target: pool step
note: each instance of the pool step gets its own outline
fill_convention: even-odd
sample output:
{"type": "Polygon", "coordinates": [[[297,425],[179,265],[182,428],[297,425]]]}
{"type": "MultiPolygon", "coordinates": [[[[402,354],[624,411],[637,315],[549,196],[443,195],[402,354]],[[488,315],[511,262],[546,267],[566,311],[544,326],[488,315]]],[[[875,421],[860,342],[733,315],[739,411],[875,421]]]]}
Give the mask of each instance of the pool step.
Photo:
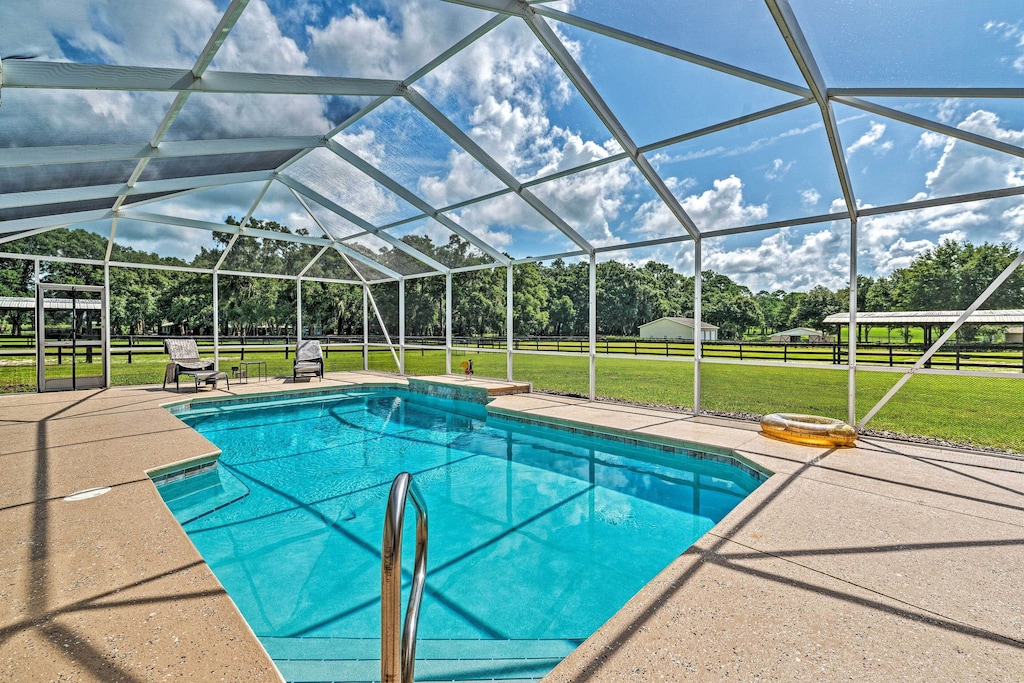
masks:
{"type": "Polygon", "coordinates": [[[180,524],[184,525],[196,519],[244,498],[250,493],[248,487],[224,468],[218,466],[206,470],[201,473],[167,483],[158,484],[157,488],[168,507],[180,524]]]}
{"type": "MultiPolygon", "coordinates": [[[[578,640],[442,640],[420,639],[417,643],[415,679],[420,682],[447,681],[473,682],[478,681],[503,681],[510,683],[539,680],[582,642],[578,640]]],[[[380,641],[376,639],[318,638],[287,638],[265,637],[260,639],[288,683],[362,683],[380,680],[380,641]]]]}

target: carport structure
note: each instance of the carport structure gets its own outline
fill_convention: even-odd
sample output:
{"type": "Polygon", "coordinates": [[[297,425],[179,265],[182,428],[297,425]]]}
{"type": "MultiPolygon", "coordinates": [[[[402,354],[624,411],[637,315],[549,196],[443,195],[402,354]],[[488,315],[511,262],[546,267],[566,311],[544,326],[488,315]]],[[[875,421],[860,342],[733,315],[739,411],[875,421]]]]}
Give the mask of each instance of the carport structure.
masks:
{"type": "MultiPolygon", "coordinates": [[[[1003,128],[963,123],[929,113],[936,102],[986,102],[989,110],[1016,113],[1024,95],[1010,65],[1000,72],[976,57],[978,43],[1014,33],[1013,7],[900,4],[849,9],[838,3],[780,0],[710,4],[682,13],[664,3],[484,1],[326,4],[290,11],[289,2],[138,2],[128,11],[88,2],[72,9],[17,0],[0,9],[6,37],[0,64],[0,242],[12,245],[0,257],[35,260],[37,277],[46,261],[102,267],[109,301],[110,267],[170,269],[212,275],[214,343],[218,347],[218,278],[235,274],[294,280],[300,336],[303,282],[340,282],[364,288],[364,346],[370,317],[376,317],[401,373],[405,371],[405,284],[413,278],[445,277],[446,371],[451,372],[453,275],[474,269],[506,269],[507,379],[514,378],[513,271],[524,263],[577,259],[589,264],[589,396],[596,398],[597,262],[618,257],[639,261],[670,252],[697,274],[706,270],[705,250],[724,238],[810,229],[828,230],[846,250],[830,267],[857,282],[860,225],[878,217],[913,222],[950,207],[983,204],[1016,216],[1024,186],[980,173],[971,191],[909,193],[900,201],[867,202],[849,159],[878,140],[887,123],[911,131],[929,145],[975,150],[980,158],[1018,166],[1024,150],[1003,128]],[[808,168],[825,179],[814,188],[794,176],[790,192],[804,203],[748,205],[730,214],[701,211],[702,202],[738,187],[737,171],[701,162],[720,155],[722,140],[750,151],[800,137],[792,165],[781,156],[756,173],[781,180],[789,168],[808,168]],[[192,244],[213,232],[231,236],[212,267],[197,268],[117,261],[114,245],[192,244]],[[104,258],[23,253],[18,240],[68,226],[85,227],[109,238],[104,258]],[[258,240],[290,242],[308,248],[308,260],[288,272],[263,272],[231,258],[236,245],[258,240]],[[478,261],[469,267],[445,263],[417,248],[413,236],[463,244],[478,261]],[[388,331],[370,291],[373,284],[399,282],[399,327],[388,331]],[[282,233],[251,227],[254,216],[274,213],[305,228],[282,233]],[[931,42],[921,25],[937,23],[964,40],[931,42]],[[860,137],[843,131],[848,122],[867,119],[874,125],[860,137]],[[358,28],[365,42],[330,41],[358,28]],[[863,21],[850,39],[840,16],[863,21]],[[186,28],[168,20],[175,14],[193,17],[186,28]],[[223,223],[225,215],[241,216],[238,226],[223,223]],[[854,43],[871,35],[872,50],[854,43]]],[[[857,423],[856,338],[849,338],[847,420],[857,423]]],[[[938,348],[1022,262],[1016,259],[932,347],[938,348]]],[[[703,354],[697,338],[693,359],[693,412],[701,412],[703,354]]],[[[702,324],[702,291],[697,277],[692,318],[702,324]]],[[[850,325],[858,324],[856,287],[850,287],[850,325]]]]}

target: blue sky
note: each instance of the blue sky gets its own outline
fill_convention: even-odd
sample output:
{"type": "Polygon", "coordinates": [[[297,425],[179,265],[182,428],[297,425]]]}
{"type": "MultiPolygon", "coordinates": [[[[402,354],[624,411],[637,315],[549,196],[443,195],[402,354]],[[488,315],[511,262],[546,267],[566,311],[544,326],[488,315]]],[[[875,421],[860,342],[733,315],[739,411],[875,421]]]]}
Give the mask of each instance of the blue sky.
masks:
{"type": "MultiPolygon", "coordinates": [[[[645,153],[665,184],[701,230],[718,230],[842,211],[840,184],[816,104],[672,145],[661,141],[797,99],[792,93],[690,63],[562,22],[547,20],[634,142],[655,147],[645,153]]],[[[1002,1],[791,0],[828,87],[1021,87],[1024,82],[1024,5],[1002,1]]],[[[510,18],[412,85],[520,183],[621,155],[622,147],[521,19],[510,18]]],[[[492,17],[487,12],[434,0],[378,0],[345,4],[315,0],[252,0],[214,60],[213,70],[404,79],[492,17]]],[[[102,1],[10,0],[0,5],[1,54],[95,63],[190,67],[218,20],[227,0],[168,0],[113,7],[102,1]]],[[[1024,184],[1024,160],[836,102],[834,109],[856,200],[862,206],[878,206],[1024,184]]],[[[801,74],[761,0],[671,3],[654,0],[573,0],[542,5],[802,87],[801,74]]],[[[336,141],[439,210],[502,188],[502,182],[403,99],[388,101],[334,137],[336,141]]],[[[98,144],[148,141],[174,98],[166,94],[5,89],[0,113],[0,145],[98,144]]],[[[682,228],[632,162],[621,158],[584,173],[542,183],[530,190],[590,242],[599,246],[684,234],[682,228]]],[[[845,287],[849,226],[844,220],[708,241],[703,252],[706,264],[755,289],[845,287]]],[[[943,239],[1002,242],[1024,248],[1024,211],[1017,199],[873,217],[860,222],[858,262],[862,274],[885,275],[943,239]]],[[[207,94],[192,95],[168,133],[167,140],[326,134],[371,99],[207,94]]],[[[516,257],[539,256],[576,249],[571,242],[517,195],[509,194],[445,211],[447,217],[516,257]]],[[[416,215],[416,209],[330,152],[320,149],[286,171],[378,227],[416,215]]],[[[1024,144],[1024,99],[914,98],[865,98],[882,105],[1018,146],[1024,144]]],[[[260,188],[250,185],[209,190],[155,205],[145,210],[220,222],[228,215],[244,215],[260,188]]],[[[211,242],[208,235],[141,225],[118,236],[128,245],[186,257],[211,242]]],[[[274,184],[255,214],[318,234],[318,225],[285,187],[274,184]]],[[[676,245],[616,253],[637,263],[656,258],[692,273],[692,249],[676,245]]],[[[417,221],[394,234],[422,234],[444,243],[451,234],[437,221],[417,221]]]]}

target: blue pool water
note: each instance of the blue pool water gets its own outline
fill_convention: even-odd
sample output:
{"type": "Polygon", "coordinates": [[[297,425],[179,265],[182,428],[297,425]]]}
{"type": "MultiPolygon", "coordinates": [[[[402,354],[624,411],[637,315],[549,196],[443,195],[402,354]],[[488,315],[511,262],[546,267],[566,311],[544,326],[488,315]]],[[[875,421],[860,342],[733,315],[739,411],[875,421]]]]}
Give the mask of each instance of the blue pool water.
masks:
{"type": "MultiPolygon", "coordinates": [[[[527,641],[568,644],[553,649],[547,669],[616,612],[634,594],[761,483],[759,473],[720,462],[488,416],[482,405],[428,397],[401,390],[347,392],[310,398],[193,408],[178,415],[223,450],[218,467],[198,476],[160,486],[162,494],[213,571],[271,653],[300,637],[370,651],[370,641],[379,637],[380,551],[385,504],[393,478],[401,471],[411,471],[431,514],[428,575],[419,630],[421,640],[473,643],[474,648],[527,641]]],[[[406,520],[404,565],[407,583],[412,564],[415,512],[410,505],[406,520]]]]}

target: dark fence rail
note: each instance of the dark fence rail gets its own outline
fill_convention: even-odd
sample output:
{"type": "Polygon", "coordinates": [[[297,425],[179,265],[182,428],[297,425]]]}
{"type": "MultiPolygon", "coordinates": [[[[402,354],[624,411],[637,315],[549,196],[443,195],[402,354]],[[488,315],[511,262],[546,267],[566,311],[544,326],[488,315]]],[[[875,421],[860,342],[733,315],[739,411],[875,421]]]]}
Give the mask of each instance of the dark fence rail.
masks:
{"type": "MultiPolygon", "coordinates": [[[[843,365],[847,363],[848,347],[845,343],[811,343],[740,341],[705,341],[702,345],[704,358],[719,359],[843,365]]],[[[1020,344],[947,344],[928,361],[926,367],[972,370],[1024,370],[1024,345],[1020,344]]],[[[611,355],[693,357],[693,341],[605,337],[597,340],[597,353],[611,355]]],[[[863,365],[897,367],[913,365],[927,348],[924,344],[859,343],[857,350],[857,363],[863,365]]],[[[280,352],[286,359],[294,352],[296,336],[246,336],[220,336],[220,349],[231,353],[238,352],[244,361],[246,353],[280,352]]],[[[164,355],[162,335],[116,335],[111,337],[111,353],[115,356],[126,356],[129,364],[137,356],[164,355]]],[[[515,339],[513,349],[517,351],[551,352],[581,354],[589,353],[589,340],[585,338],[528,337],[515,339]]],[[[357,352],[364,341],[362,335],[321,335],[306,337],[320,340],[326,353],[357,352]]],[[[31,355],[35,337],[28,336],[0,338],[0,357],[31,355]]],[[[455,347],[505,351],[506,337],[457,337],[452,339],[455,347]]],[[[443,337],[406,336],[406,346],[443,349],[445,342],[443,337]]],[[[213,336],[195,336],[202,353],[212,353],[213,336]]],[[[383,335],[371,335],[368,342],[373,346],[386,345],[383,335]]],[[[62,357],[66,352],[55,348],[52,353],[62,357]]]]}

